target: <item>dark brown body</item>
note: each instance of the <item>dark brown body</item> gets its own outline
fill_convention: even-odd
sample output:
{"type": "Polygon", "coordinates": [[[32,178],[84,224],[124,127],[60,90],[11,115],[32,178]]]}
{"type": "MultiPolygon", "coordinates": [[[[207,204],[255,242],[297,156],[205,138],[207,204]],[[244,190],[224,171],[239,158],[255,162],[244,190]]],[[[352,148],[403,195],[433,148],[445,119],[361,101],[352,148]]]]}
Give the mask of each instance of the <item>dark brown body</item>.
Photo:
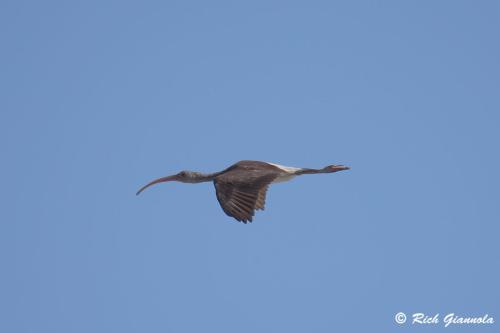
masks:
{"type": "Polygon", "coordinates": [[[210,174],[205,174],[188,171],[183,171],[175,175],[159,178],[149,183],[139,190],[137,194],[141,193],[144,189],[150,186],[161,182],[174,181],[178,181],[188,183],[196,183],[213,181],[215,186],[217,198],[222,208],[226,214],[244,223],[252,221],[255,211],[264,209],[267,190],[271,183],[285,181],[289,180],[296,176],[305,174],[326,173],[331,173],[349,169],[348,167],[340,165],[330,165],[321,169],[297,168],[283,166],[271,163],[258,161],[244,160],[238,162],[222,171],[210,174]]]}

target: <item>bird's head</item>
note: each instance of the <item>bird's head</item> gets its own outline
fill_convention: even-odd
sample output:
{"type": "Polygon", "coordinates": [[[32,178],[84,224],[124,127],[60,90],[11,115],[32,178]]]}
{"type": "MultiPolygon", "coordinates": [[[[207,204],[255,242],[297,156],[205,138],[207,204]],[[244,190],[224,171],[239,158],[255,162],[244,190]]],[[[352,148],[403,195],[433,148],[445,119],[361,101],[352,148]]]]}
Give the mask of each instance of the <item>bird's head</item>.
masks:
{"type": "Polygon", "coordinates": [[[192,171],[184,170],[174,175],[175,179],[174,180],[185,183],[199,183],[203,175],[201,173],[192,171]]]}
{"type": "Polygon", "coordinates": [[[186,183],[198,183],[203,181],[202,174],[197,172],[184,170],[174,175],[159,178],[152,181],[147,184],[140,189],[135,195],[138,195],[147,188],[153,185],[164,182],[174,181],[186,183]]]}

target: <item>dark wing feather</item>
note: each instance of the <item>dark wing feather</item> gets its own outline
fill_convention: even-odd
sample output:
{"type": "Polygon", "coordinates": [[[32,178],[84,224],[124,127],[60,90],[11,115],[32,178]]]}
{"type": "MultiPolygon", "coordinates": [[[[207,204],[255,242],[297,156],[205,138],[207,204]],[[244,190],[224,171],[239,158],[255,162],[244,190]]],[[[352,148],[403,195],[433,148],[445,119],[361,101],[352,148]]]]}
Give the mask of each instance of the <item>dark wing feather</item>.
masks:
{"type": "Polygon", "coordinates": [[[266,195],[269,184],[277,177],[277,173],[266,170],[236,168],[215,178],[214,182],[217,198],[224,212],[228,215],[243,223],[252,222],[256,209],[264,209],[266,195]]]}
{"type": "Polygon", "coordinates": [[[266,196],[269,185],[267,185],[261,189],[258,193],[258,195],[255,208],[258,210],[264,210],[265,208],[265,204],[266,196]]]}

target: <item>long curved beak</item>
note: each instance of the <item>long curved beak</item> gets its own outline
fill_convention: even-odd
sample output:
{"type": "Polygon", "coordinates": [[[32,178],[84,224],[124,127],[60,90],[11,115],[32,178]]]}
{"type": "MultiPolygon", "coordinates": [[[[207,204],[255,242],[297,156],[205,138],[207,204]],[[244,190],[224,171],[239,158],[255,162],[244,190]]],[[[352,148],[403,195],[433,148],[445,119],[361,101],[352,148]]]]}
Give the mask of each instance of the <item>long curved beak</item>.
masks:
{"type": "Polygon", "coordinates": [[[141,188],[136,194],[137,195],[138,195],[147,188],[155,184],[164,182],[173,181],[177,180],[176,175],[172,175],[172,176],[163,177],[152,181],[141,188]]]}

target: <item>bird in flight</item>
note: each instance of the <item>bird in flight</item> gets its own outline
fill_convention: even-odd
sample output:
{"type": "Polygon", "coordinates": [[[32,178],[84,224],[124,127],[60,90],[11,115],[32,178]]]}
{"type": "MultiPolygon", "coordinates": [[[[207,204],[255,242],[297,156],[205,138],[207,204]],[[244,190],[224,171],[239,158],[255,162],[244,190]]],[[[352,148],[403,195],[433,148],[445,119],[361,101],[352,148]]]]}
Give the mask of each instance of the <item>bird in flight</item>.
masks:
{"type": "Polygon", "coordinates": [[[330,165],[320,169],[300,168],[284,166],[272,163],[258,161],[244,160],[236,163],[222,171],[208,174],[190,171],[182,171],[174,175],[160,178],[152,181],[141,188],[136,194],[137,195],[150,186],[159,183],[171,181],[176,181],[186,183],[197,183],[214,181],[217,199],[224,212],[229,216],[243,223],[252,222],[256,210],[264,210],[267,190],[270,184],[287,181],[297,176],[307,174],[332,173],[349,169],[349,167],[341,165],[330,165]]]}

